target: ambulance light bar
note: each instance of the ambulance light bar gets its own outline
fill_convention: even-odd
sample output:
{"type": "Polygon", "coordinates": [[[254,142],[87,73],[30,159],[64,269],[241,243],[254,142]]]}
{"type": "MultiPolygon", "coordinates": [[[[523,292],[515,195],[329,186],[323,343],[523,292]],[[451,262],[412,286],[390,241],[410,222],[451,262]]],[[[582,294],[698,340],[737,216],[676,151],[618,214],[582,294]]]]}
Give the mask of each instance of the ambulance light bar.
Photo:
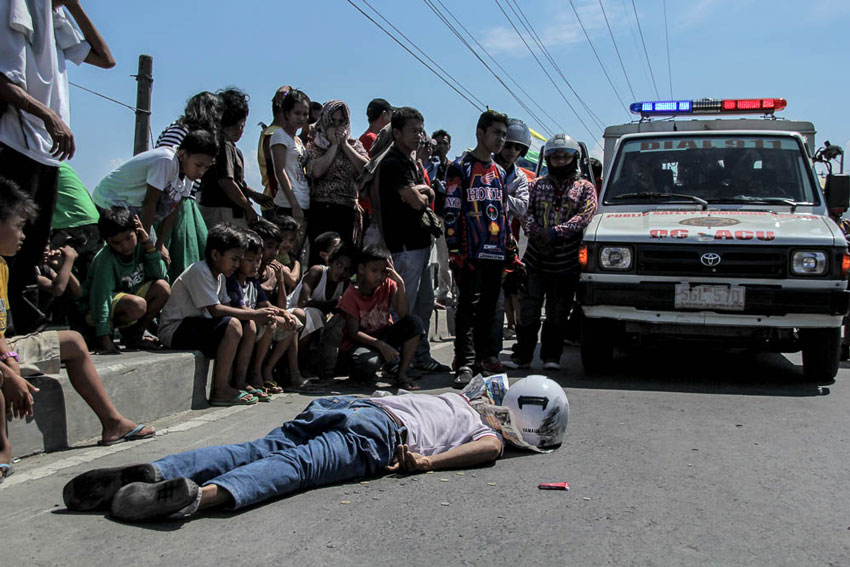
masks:
{"type": "Polygon", "coordinates": [[[654,101],[636,102],[630,105],[631,112],[642,116],[692,114],[771,114],[776,111],[785,109],[787,102],[784,98],[760,98],[756,99],[710,99],[667,101],[654,101]]]}

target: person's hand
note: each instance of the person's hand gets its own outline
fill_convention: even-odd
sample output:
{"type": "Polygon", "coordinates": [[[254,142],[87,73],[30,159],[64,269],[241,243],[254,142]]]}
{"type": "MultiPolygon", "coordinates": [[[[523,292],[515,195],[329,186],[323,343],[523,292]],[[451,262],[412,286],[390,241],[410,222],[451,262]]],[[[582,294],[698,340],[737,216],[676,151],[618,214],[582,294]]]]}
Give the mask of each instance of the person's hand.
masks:
{"type": "Polygon", "coordinates": [[[337,143],[341,144],[344,143],[348,143],[348,138],[346,134],[346,130],[344,126],[340,126],[335,129],[335,136],[337,143]]]}
{"type": "Polygon", "coordinates": [[[50,150],[52,157],[61,161],[71,159],[75,153],[75,143],[73,134],[67,124],[54,112],[48,109],[47,114],[41,117],[46,129],[52,140],[52,146],[50,150]]]}
{"type": "Polygon", "coordinates": [[[58,271],[61,265],[62,257],[62,253],[61,249],[48,249],[46,248],[42,258],[42,263],[45,264],[54,270],[58,271]]]}
{"type": "Polygon", "coordinates": [[[273,203],[273,197],[264,194],[256,191],[251,190],[249,194],[249,198],[261,206],[270,207],[273,203]]]}
{"type": "Polygon", "coordinates": [[[340,142],[337,138],[337,129],[333,127],[327,131],[326,135],[331,146],[337,145],[340,142]]]}
{"type": "Polygon", "coordinates": [[[299,231],[303,225],[305,219],[305,215],[303,210],[298,203],[292,203],[292,217],[298,222],[299,226],[299,231]]]}
{"type": "Polygon", "coordinates": [[[103,335],[96,337],[96,343],[95,354],[122,354],[118,349],[109,335],[103,335]]]}
{"type": "Polygon", "coordinates": [[[3,395],[6,403],[6,411],[7,415],[19,418],[24,418],[33,415],[33,410],[34,402],[32,394],[36,393],[40,390],[34,386],[21,376],[11,371],[4,372],[4,380],[2,388],[3,395]]]}
{"type": "Polygon", "coordinates": [[[377,344],[377,348],[386,362],[390,362],[399,358],[399,352],[394,348],[388,344],[383,341],[379,341],[377,344]]]}
{"type": "Polygon", "coordinates": [[[170,255],[168,251],[165,247],[164,243],[157,243],[157,249],[166,265],[166,267],[170,267],[171,261],[170,255]]]}
{"type": "Polygon", "coordinates": [[[76,260],[79,255],[75,249],[69,245],[63,245],[60,249],[62,256],[66,259],[72,261],[76,260]]]}
{"type": "Polygon", "coordinates": [[[400,470],[409,473],[420,473],[432,470],[432,463],[429,457],[410,451],[408,445],[405,444],[397,446],[396,454],[397,462],[387,468],[387,472],[395,472],[400,470]]]}
{"type": "Polygon", "coordinates": [[[388,265],[386,269],[387,275],[388,278],[395,282],[399,285],[404,285],[404,281],[395,269],[391,256],[388,260],[388,265]]]}
{"type": "Polygon", "coordinates": [[[143,245],[146,245],[150,240],[149,234],[145,229],[138,215],[134,215],[134,229],[137,237],[137,241],[143,245]]]}
{"type": "Polygon", "coordinates": [[[274,319],[275,323],[280,327],[285,330],[294,330],[297,326],[297,321],[294,317],[280,316],[276,316],[274,319]]]}
{"type": "Polygon", "coordinates": [[[277,312],[275,308],[269,307],[255,309],[251,315],[251,319],[259,323],[268,323],[275,320],[277,316],[277,312]]]}

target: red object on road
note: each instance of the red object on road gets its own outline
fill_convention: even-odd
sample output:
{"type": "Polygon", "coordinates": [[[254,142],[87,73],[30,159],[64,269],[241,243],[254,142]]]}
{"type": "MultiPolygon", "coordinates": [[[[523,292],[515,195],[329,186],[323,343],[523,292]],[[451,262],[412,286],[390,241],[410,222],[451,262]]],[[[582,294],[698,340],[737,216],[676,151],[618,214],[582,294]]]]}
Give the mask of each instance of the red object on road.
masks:
{"type": "Polygon", "coordinates": [[[570,487],[568,482],[561,482],[559,483],[542,483],[538,485],[538,488],[544,490],[562,490],[569,491],[570,487]]]}

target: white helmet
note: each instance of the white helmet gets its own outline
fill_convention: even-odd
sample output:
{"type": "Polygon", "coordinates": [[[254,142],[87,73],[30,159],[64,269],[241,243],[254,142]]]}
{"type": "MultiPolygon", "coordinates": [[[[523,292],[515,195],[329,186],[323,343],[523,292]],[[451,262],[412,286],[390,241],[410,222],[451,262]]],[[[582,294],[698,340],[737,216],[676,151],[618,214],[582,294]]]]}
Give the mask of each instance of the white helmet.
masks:
{"type": "Polygon", "coordinates": [[[547,157],[553,153],[560,151],[564,151],[576,156],[580,154],[580,145],[571,137],[564,133],[560,133],[553,136],[545,143],[543,151],[544,156],[547,157]]]}
{"type": "Polygon", "coordinates": [[[553,447],[561,444],[567,428],[569,409],[568,399],[564,391],[556,382],[542,375],[532,375],[518,381],[507,390],[502,405],[509,408],[524,441],[539,448],[553,447]]]}

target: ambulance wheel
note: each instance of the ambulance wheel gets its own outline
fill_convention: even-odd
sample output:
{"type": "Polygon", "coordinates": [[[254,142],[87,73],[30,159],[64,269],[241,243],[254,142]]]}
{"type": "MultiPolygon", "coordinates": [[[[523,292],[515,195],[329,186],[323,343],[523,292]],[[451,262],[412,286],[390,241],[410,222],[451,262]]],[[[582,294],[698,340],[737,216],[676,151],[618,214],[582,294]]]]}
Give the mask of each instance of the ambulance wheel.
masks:
{"type": "Polygon", "coordinates": [[[826,329],[800,329],[799,334],[802,345],[802,354],[804,374],[807,380],[816,381],[832,381],[838,372],[841,353],[841,328],[828,328],[826,329]]]}
{"type": "Polygon", "coordinates": [[[613,326],[608,320],[590,318],[582,316],[581,321],[581,332],[580,351],[582,364],[586,373],[591,375],[602,373],[610,369],[612,365],[614,352],[613,335],[613,326]]]}

